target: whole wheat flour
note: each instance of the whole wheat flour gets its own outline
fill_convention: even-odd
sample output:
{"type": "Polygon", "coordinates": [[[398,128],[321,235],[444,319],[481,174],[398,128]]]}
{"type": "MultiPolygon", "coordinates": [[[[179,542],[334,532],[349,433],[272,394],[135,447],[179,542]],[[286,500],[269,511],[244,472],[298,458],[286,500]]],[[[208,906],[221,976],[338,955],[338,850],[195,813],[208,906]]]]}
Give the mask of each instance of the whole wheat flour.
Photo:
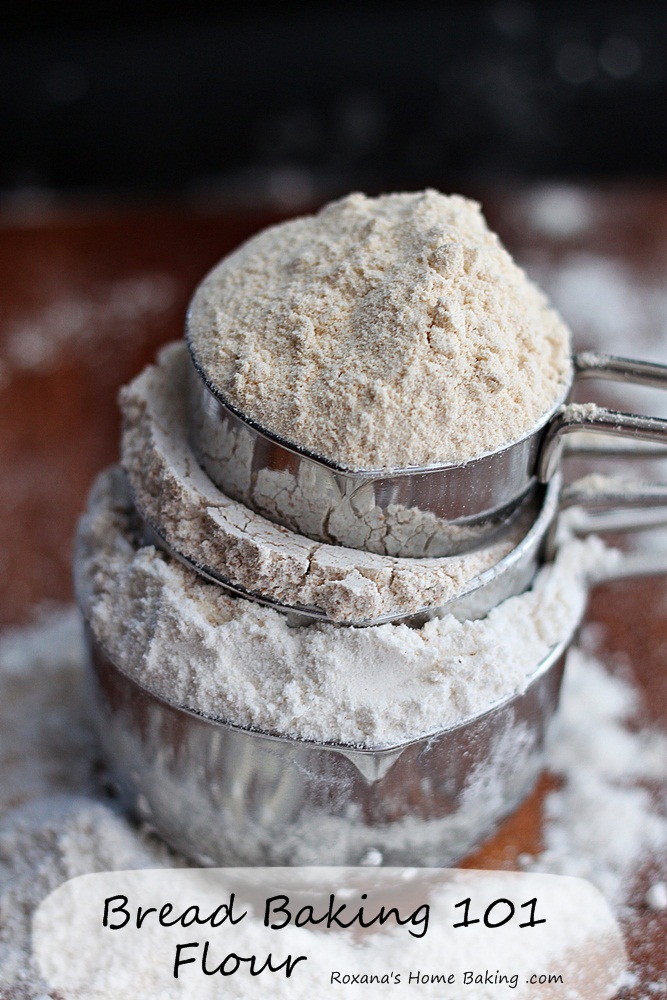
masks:
{"type": "MultiPolygon", "coordinates": [[[[97,756],[85,700],[84,657],[80,624],[74,608],[61,608],[41,615],[34,625],[0,634],[0,758],[3,780],[0,786],[0,991],[18,1000],[45,998],[45,987],[32,963],[30,953],[30,920],[41,899],[67,879],[87,872],[182,865],[184,861],[169,851],[154,837],[134,827],[99,789],[97,756]]],[[[664,881],[667,871],[658,867],[667,847],[667,817],[647,790],[638,794],[637,784],[651,782],[667,759],[667,736],[630,725],[638,694],[627,681],[611,676],[595,655],[573,652],[569,656],[557,727],[548,746],[548,764],[562,779],[562,787],[548,796],[545,823],[546,852],[535,859],[525,859],[525,867],[588,877],[608,894],[628,927],[644,902],[634,894],[634,879],[642,865],[664,881]],[[606,803],[613,803],[613,821],[609,823],[606,803]]],[[[637,996],[637,1000],[652,1000],[661,990],[637,996]]],[[[479,999],[470,987],[471,1000],[479,999]]]]}
{"type": "Polygon", "coordinates": [[[290,628],[285,617],[274,610],[229,595],[152,546],[139,546],[133,535],[132,510],[122,474],[114,469],[98,478],[80,528],[75,562],[78,598],[99,642],[118,666],[168,701],[241,725],[304,738],[370,746],[392,745],[456,723],[520,689],[549,649],[572,635],[582,615],[586,598],[586,573],[616,557],[596,538],[564,547],[554,567],[541,571],[532,590],[496,606],[484,620],[460,622],[451,616],[429,621],[420,629],[388,624],[362,629],[317,624],[303,628],[290,628]]]}
{"type": "Polygon", "coordinates": [[[408,614],[442,604],[462,591],[483,571],[495,565],[517,544],[528,528],[525,517],[517,521],[508,537],[479,551],[461,556],[417,559],[399,558],[315,542],[274,523],[226,496],[211,482],[196,461],[186,437],[186,392],[187,358],[184,344],[173,344],[161,353],[157,365],[146,368],[120,395],[123,418],[122,458],[139,509],[174,549],[198,565],[209,568],[233,584],[285,604],[318,607],[334,620],[360,620],[398,613],[408,614]]]}
{"type": "Polygon", "coordinates": [[[488,228],[476,202],[431,191],[369,198],[357,193],[325,207],[318,214],[270,227],[218,264],[197,290],[190,308],[186,333],[197,365],[222,396],[267,429],[316,454],[350,469],[401,467],[465,461],[513,442],[532,429],[563,398],[571,377],[569,329],[488,228]]]}

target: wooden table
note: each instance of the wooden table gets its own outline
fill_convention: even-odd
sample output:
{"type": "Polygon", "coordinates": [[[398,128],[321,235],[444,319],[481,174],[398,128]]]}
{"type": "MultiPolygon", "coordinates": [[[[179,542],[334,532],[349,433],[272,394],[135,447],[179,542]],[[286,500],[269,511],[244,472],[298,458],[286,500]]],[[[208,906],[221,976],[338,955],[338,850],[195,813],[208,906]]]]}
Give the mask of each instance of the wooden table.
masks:
{"type": "MultiPolygon", "coordinates": [[[[141,369],[161,343],[182,336],[185,307],[196,283],[214,263],[253,231],[278,217],[272,213],[158,204],[151,207],[86,206],[17,210],[0,218],[0,451],[3,474],[0,481],[1,623],[25,621],[36,601],[71,599],[70,556],[75,524],[95,472],[118,457],[119,420],[115,400],[118,387],[141,369]]],[[[604,209],[592,229],[557,238],[526,224],[526,192],[506,192],[483,198],[488,218],[517,256],[538,253],[554,259],[573,248],[611,254],[649,272],[664,269],[667,253],[667,188],[652,189],[605,188],[590,193],[604,209]]],[[[667,723],[667,671],[663,662],[667,641],[666,586],[656,579],[600,586],[591,597],[590,617],[605,626],[604,651],[627,659],[645,695],[641,723],[667,723]],[[664,597],[655,601],[656,587],[664,597]]],[[[514,867],[520,853],[540,851],[542,802],[554,779],[545,777],[527,801],[468,863],[477,867],[514,867]]],[[[639,998],[649,982],[667,983],[667,914],[653,914],[640,906],[647,883],[640,875],[633,898],[640,916],[628,926],[630,954],[642,982],[623,996],[639,998]]]]}

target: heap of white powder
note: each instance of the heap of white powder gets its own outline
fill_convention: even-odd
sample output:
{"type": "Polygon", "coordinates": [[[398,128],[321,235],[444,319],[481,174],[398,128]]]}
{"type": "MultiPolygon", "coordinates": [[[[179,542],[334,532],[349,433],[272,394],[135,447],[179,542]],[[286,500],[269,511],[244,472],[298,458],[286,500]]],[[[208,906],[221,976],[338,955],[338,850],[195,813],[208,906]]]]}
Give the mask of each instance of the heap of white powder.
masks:
{"type": "Polygon", "coordinates": [[[465,461],[513,442],[531,430],[563,397],[571,378],[569,329],[487,226],[478,204],[461,197],[427,191],[369,198],[357,193],[327,206],[319,213],[264,230],[219,264],[197,289],[189,312],[187,336],[198,367],[223,397],[265,428],[310,451],[348,468],[385,468],[465,461]]]}
{"type": "Polygon", "coordinates": [[[117,665],[167,701],[237,724],[302,738],[368,746],[387,746],[453,725],[523,688],[536,667],[555,645],[570,638],[582,617],[586,596],[587,575],[615,558],[596,537],[563,547],[555,565],[540,573],[532,589],[495,607],[485,619],[460,622],[451,616],[430,621],[420,628],[388,624],[362,629],[321,624],[292,629],[281,613],[227,593],[152,546],[141,546],[134,535],[132,510],[122,472],[113,469],[99,477],[80,527],[76,561],[77,591],[81,606],[100,644],[117,665]]]}

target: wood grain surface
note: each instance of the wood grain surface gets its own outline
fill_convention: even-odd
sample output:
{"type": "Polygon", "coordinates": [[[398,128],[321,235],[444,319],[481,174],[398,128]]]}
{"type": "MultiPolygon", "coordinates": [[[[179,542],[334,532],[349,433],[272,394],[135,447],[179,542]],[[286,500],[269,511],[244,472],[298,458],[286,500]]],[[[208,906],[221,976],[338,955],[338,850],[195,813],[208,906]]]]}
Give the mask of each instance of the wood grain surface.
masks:
{"type": "MultiPolygon", "coordinates": [[[[94,473],[117,458],[119,422],[115,399],[118,387],[141,369],[161,343],[181,336],[187,302],[197,282],[216,261],[255,230],[279,217],[274,213],[173,205],[109,207],[79,206],[15,212],[0,217],[0,530],[2,534],[0,583],[2,624],[26,621],[34,604],[46,600],[71,601],[70,558],[74,528],[94,473]]],[[[490,221],[517,256],[553,261],[567,251],[607,253],[660,281],[667,261],[667,188],[605,188],[587,192],[598,208],[595,224],[564,238],[529,224],[529,191],[496,192],[482,200],[490,221]]],[[[667,583],[657,578],[608,584],[593,591],[588,618],[602,624],[604,657],[635,678],[642,691],[642,709],[635,725],[667,725],[667,583]]],[[[648,992],[651,982],[667,990],[667,914],[652,913],[642,902],[649,879],[667,878],[667,862],[662,871],[639,872],[626,923],[630,956],[639,981],[621,995],[634,1000],[666,992],[648,992]]],[[[540,851],[542,804],[555,779],[545,776],[526,802],[466,864],[476,867],[515,867],[520,854],[540,851]]],[[[663,788],[654,792],[667,797],[667,773],[663,788]]],[[[630,331],[627,353],[633,353],[630,331]]]]}

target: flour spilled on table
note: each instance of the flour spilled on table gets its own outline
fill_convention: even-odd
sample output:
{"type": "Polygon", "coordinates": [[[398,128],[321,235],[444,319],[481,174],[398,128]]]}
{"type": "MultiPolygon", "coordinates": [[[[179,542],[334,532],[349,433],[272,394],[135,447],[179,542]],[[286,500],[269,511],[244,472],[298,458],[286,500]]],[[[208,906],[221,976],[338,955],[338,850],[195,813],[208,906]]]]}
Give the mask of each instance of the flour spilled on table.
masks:
{"type": "Polygon", "coordinates": [[[37,308],[6,324],[4,341],[0,353],[0,387],[11,380],[13,374],[27,372],[41,374],[51,371],[63,359],[63,351],[75,352],[79,361],[88,359],[98,366],[110,332],[117,352],[120,340],[133,343],[143,332],[148,321],[165,315],[173,305],[177,296],[176,282],[167,274],[156,272],[140,272],[117,281],[93,283],[86,293],[75,291],[51,301],[41,309],[37,308]]]}
{"type": "MultiPolygon", "coordinates": [[[[83,642],[77,613],[69,606],[42,611],[31,626],[7,631],[0,636],[0,874],[0,989],[12,989],[12,997],[38,997],[44,990],[30,964],[30,918],[40,901],[65,880],[87,872],[186,864],[148,832],[140,830],[122,816],[113,799],[102,792],[96,751],[85,702],[83,642]]],[[[623,919],[630,922],[637,911],[631,906],[636,872],[645,867],[655,875],[652,896],[660,903],[658,861],[667,851],[667,816],[645,786],[661,774],[667,754],[667,736],[653,730],[633,730],[631,717],[637,705],[637,693],[628,681],[611,675],[594,654],[577,649],[570,654],[559,722],[549,746],[548,768],[562,779],[562,787],[547,797],[543,854],[523,862],[527,869],[586,877],[601,889],[623,919]]],[[[659,908],[643,902],[659,918],[659,908]]]]}

